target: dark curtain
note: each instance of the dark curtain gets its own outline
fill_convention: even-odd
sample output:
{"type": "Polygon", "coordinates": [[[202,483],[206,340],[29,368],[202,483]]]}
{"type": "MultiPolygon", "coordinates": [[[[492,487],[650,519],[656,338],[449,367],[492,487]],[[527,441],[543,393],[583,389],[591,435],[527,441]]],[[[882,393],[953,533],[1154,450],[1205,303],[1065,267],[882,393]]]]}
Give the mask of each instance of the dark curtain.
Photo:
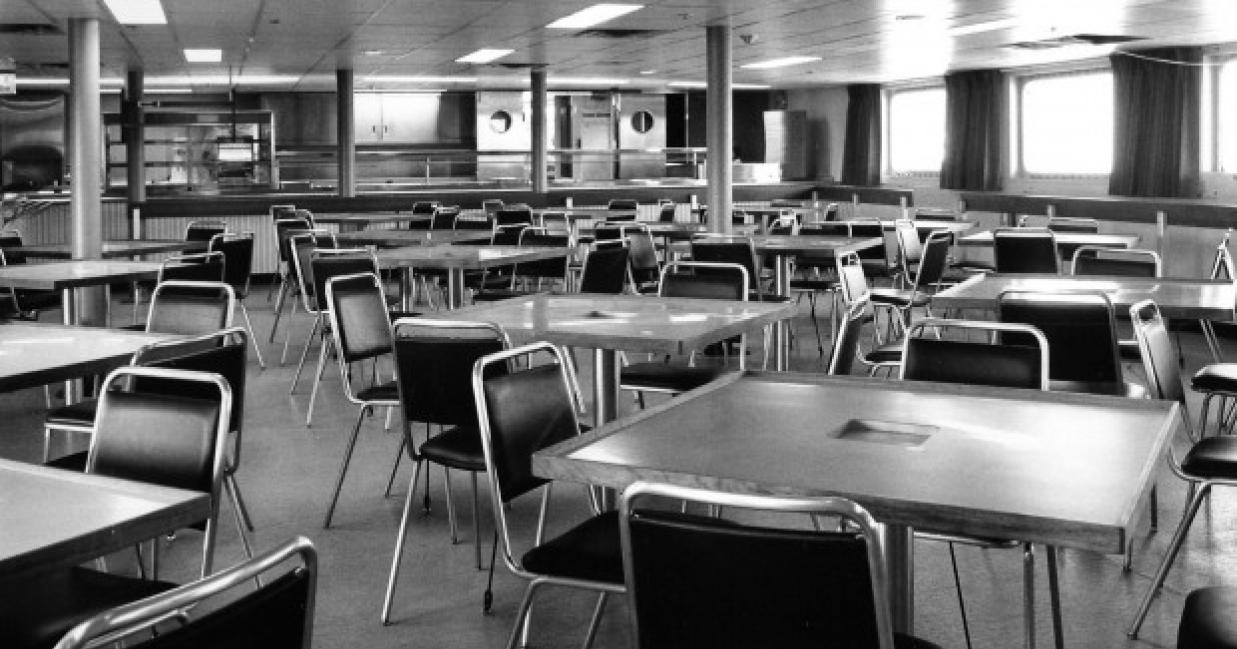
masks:
{"type": "Polygon", "coordinates": [[[1005,146],[1007,127],[1007,88],[1004,75],[1000,70],[976,70],[952,73],[945,76],[946,98],[945,151],[940,176],[940,187],[944,189],[982,191],[994,191],[1002,189],[1005,175],[1005,146]]]}
{"type": "Polygon", "coordinates": [[[842,184],[869,186],[879,185],[881,180],[881,87],[877,84],[856,84],[848,86],[848,102],[842,175],[842,184]]]}
{"type": "Polygon", "coordinates": [[[1161,197],[1198,197],[1201,191],[1199,172],[1200,155],[1201,49],[1181,47],[1113,53],[1110,57],[1114,76],[1114,136],[1113,163],[1109,183],[1109,193],[1115,195],[1161,197]]]}

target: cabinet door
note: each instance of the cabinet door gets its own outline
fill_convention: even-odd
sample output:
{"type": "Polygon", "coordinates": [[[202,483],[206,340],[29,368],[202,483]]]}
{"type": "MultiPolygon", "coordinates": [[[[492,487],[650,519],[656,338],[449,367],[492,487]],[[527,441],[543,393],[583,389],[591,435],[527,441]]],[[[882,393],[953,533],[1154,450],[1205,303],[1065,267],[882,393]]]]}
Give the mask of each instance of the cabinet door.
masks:
{"type": "Polygon", "coordinates": [[[390,143],[429,143],[438,141],[438,124],[440,108],[440,97],[435,94],[390,93],[382,95],[382,141],[390,143]]]}
{"type": "Polygon", "coordinates": [[[382,95],[374,93],[357,93],[354,97],[354,131],[356,143],[375,143],[382,141],[382,121],[383,117],[382,106],[382,95]]]}

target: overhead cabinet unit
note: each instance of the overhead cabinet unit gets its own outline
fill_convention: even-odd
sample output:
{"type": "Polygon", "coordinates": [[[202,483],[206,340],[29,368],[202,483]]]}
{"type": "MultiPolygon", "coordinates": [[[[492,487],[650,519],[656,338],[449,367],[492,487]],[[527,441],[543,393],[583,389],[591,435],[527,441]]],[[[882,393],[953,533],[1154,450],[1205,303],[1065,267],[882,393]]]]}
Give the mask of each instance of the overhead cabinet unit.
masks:
{"type": "Polygon", "coordinates": [[[356,143],[361,144],[388,143],[427,144],[459,140],[462,136],[457,98],[448,94],[448,100],[444,102],[444,95],[437,93],[357,93],[354,97],[354,128],[356,143]]]}

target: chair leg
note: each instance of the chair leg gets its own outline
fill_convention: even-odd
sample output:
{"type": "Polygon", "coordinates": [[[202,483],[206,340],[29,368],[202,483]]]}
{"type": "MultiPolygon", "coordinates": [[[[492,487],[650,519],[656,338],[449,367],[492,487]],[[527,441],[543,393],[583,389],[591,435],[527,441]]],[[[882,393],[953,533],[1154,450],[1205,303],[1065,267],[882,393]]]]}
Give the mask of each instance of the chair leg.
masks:
{"type": "MultiPolygon", "coordinates": [[[[315,337],[319,336],[319,332],[325,333],[325,324],[322,318],[322,314],[317,314],[315,318],[309,334],[306,338],[299,360],[289,393],[290,394],[294,393],[308,356],[309,350],[315,337]]],[[[325,345],[325,336],[323,342],[325,345]]],[[[285,353],[287,348],[285,345],[285,353]]]]}
{"type": "Polygon", "coordinates": [[[286,277],[281,277],[274,309],[274,317],[268,339],[268,343],[274,343],[278,326],[283,314],[283,310],[286,299],[286,294],[288,286],[286,277]]]}
{"type": "Polygon", "coordinates": [[[1152,600],[1160,589],[1183,542],[1186,534],[1202,502],[1210,491],[1211,482],[1203,482],[1193,492],[1179,524],[1171,540],[1165,555],[1157,571],[1140,604],[1133,621],[1127,632],[1131,638],[1137,637],[1140,628],[1148,612],[1152,600]]]}
{"type": "Polygon", "coordinates": [[[401,435],[400,445],[397,450],[389,475],[384,493],[384,498],[389,498],[395,478],[407,444],[407,440],[401,435]]]}
{"type": "Polygon", "coordinates": [[[478,571],[483,570],[481,553],[480,530],[480,507],[478,493],[477,475],[476,472],[469,472],[472,500],[472,519],[474,538],[474,547],[476,567],[478,571]]]}
{"type": "Polygon", "coordinates": [[[444,483],[444,489],[446,500],[450,538],[453,545],[458,544],[458,532],[450,470],[445,466],[443,467],[444,483]]]}
{"type": "Polygon", "coordinates": [[[236,487],[235,483],[229,480],[224,480],[224,486],[232,503],[233,516],[242,544],[245,553],[246,559],[252,559],[253,555],[252,548],[241,512],[239,497],[235,489],[236,487]]]}
{"type": "Polygon", "coordinates": [[[1024,618],[1025,648],[1030,649],[1035,649],[1035,608],[1034,597],[1035,593],[1034,586],[1034,546],[1029,542],[1024,544],[1023,560],[1024,568],[1024,618]]]}
{"type": "Polygon", "coordinates": [[[507,649],[515,649],[519,646],[527,646],[527,638],[531,605],[537,589],[545,582],[535,579],[529,583],[524,596],[517,611],[514,627],[508,641],[507,649]]]}
{"type": "Polygon", "coordinates": [[[260,368],[265,369],[266,365],[263,358],[260,346],[255,335],[254,330],[250,316],[243,300],[237,300],[237,303],[240,307],[241,313],[245,323],[245,327],[254,350],[260,368]]]}
{"type": "Polygon", "coordinates": [[[324,519],[323,528],[329,528],[346,473],[355,445],[359,431],[369,406],[362,406],[348,441],[327,511],[324,519]]]}
{"type": "MultiPolygon", "coordinates": [[[[280,358],[280,366],[283,366],[286,362],[286,357],[290,343],[291,333],[291,323],[289,323],[288,330],[286,333],[280,358]]],[[[293,301],[289,318],[295,315],[297,310],[297,302],[293,301]]]]}
{"type": "Polygon", "coordinates": [[[234,472],[230,472],[226,474],[225,479],[229,484],[230,493],[233,494],[234,503],[248,531],[252,532],[255,528],[254,526],[234,472]]]}
{"type": "Polygon", "coordinates": [[[1060,600],[1060,595],[1058,565],[1058,554],[1056,546],[1046,546],[1046,556],[1048,567],[1048,574],[1051,611],[1054,635],[1054,649],[1064,649],[1062,614],[1060,600]]]}
{"type": "Polygon", "coordinates": [[[595,639],[601,618],[602,617],[609,593],[605,591],[599,593],[598,599],[591,617],[583,645],[583,649],[590,649],[595,639]]]}
{"type": "MultiPolygon", "coordinates": [[[[330,340],[324,337],[320,345],[320,351],[316,371],[312,382],[309,402],[307,407],[306,420],[306,426],[311,427],[317,393],[319,389],[324,372],[330,350],[333,344],[330,340]]],[[[295,380],[293,386],[295,388],[295,380]]]]}
{"type": "Polygon", "coordinates": [[[409,522],[413,501],[415,489],[423,463],[419,461],[414,463],[413,473],[409,483],[393,556],[381,616],[382,625],[390,625],[390,614],[394,591],[397,579],[409,522]]]}

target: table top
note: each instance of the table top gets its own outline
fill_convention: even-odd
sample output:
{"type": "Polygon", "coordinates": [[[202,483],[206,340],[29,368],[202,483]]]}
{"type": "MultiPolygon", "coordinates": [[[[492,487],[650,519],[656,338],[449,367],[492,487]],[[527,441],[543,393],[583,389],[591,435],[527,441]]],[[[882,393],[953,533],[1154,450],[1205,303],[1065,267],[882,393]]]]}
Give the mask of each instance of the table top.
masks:
{"type": "Polygon", "coordinates": [[[207,518],[210,512],[209,494],[99,476],[0,459],[0,579],[32,570],[74,565],[207,518]]]}
{"type": "Polygon", "coordinates": [[[1144,509],[1138,506],[1151,486],[1168,441],[1180,425],[1178,405],[1172,402],[1011,389],[800,374],[733,373],[689,396],[677,398],[535,454],[533,473],[546,478],[623,488],[639,479],[762,494],[847,496],[867,507],[878,520],[942,532],[1016,539],[1108,553],[1120,553],[1144,509]]]}
{"type": "MultiPolygon", "coordinates": [[[[927,230],[931,231],[944,230],[955,234],[968,231],[975,227],[974,223],[967,221],[957,221],[922,219],[914,219],[912,221],[917,230],[927,230]]],[[[875,220],[849,219],[851,220],[823,221],[819,223],[803,224],[806,225],[832,225],[871,226],[879,222],[885,230],[894,230],[896,221],[891,219],[875,220]]]]}
{"type": "Polygon", "coordinates": [[[314,213],[314,221],[318,224],[364,225],[387,223],[406,223],[416,221],[428,220],[432,215],[427,214],[395,213],[334,213],[324,214],[314,213]]]}
{"type": "Polygon", "coordinates": [[[0,391],[10,391],[104,372],[127,363],[136,351],[147,344],[176,338],[166,334],[154,334],[116,329],[37,323],[7,321],[0,323],[0,391]]]}
{"type": "MultiPolygon", "coordinates": [[[[208,242],[167,239],[155,239],[153,240],[105,240],[102,245],[102,255],[103,259],[130,257],[148,254],[172,252],[205,251],[208,242]]],[[[38,244],[8,247],[4,248],[6,254],[18,253],[28,257],[36,257],[54,259],[72,259],[71,245],[65,242],[57,244],[38,244]]]]}
{"type": "MultiPolygon", "coordinates": [[[[1077,247],[1086,245],[1116,248],[1131,248],[1136,245],[1140,239],[1139,235],[1131,234],[1115,234],[1064,232],[1054,232],[1058,247],[1077,247]]],[[[993,236],[992,231],[983,231],[960,237],[956,240],[957,245],[966,246],[993,246],[993,236]]]]}
{"type": "Polygon", "coordinates": [[[1165,317],[1232,320],[1237,291],[1231,281],[1187,278],[1147,278],[1116,276],[1063,276],[1043,274],[978,274],[935,295],[932,300],[933,307],[943,309],[961,308],[966,309],[994,308],[999,294],[1007,291],[1077,292],[1100,292],[1107,295],[1119,315],[1127,313],[1130,306],[1145,299],[1154,300],[1165,317]]]}
{"type": "Polygon", "coordinates": [[[52,290],[156,278],[160,268],[160,262],[125,261],[119,260],[71,260],[33,264],[19,264],[0,267],[0,282],[17,289],[52,290]]]}
{"type": "Polygon", "coordinates": [[[481,269],[498,265],[504,265],[567,256],[572,250],[566,247],[467,245],[409,246],[379,250],[376,255],[381,268],[440,268],[481,269]]]}
{"type": "Polygon", "coordinates": [[[394,247],[414,245],[429,245],[448,244],[460,242],[488,242],[492,234],[486,230],[412,230],[390,229],[388,230],[363,230],[336,234],[335,238],[341,246],[359,246],[372,245],[382,247],[394,247]]]}
{"type": "Polygon", "coordinates": [[[827,256],[834,256],[883,246],[883,241],[880,237],[862,238],[853,238],[838,236],[797,235],[752,235],[751,237],[757,252],[761,254],[827,256]]]}
{"type": "Polygon", "coordinates": [[[708,344],[750,331],[794,315],[796,307],[793,303],[751,302],[624,295],[567,295],[540,294],[529,297],[511,299],[452,311],[449,319],[496,323],[503,327],[512,338],[519,341],[546,340],[559,345],[656,353],[684,354],[708,344]]]}

